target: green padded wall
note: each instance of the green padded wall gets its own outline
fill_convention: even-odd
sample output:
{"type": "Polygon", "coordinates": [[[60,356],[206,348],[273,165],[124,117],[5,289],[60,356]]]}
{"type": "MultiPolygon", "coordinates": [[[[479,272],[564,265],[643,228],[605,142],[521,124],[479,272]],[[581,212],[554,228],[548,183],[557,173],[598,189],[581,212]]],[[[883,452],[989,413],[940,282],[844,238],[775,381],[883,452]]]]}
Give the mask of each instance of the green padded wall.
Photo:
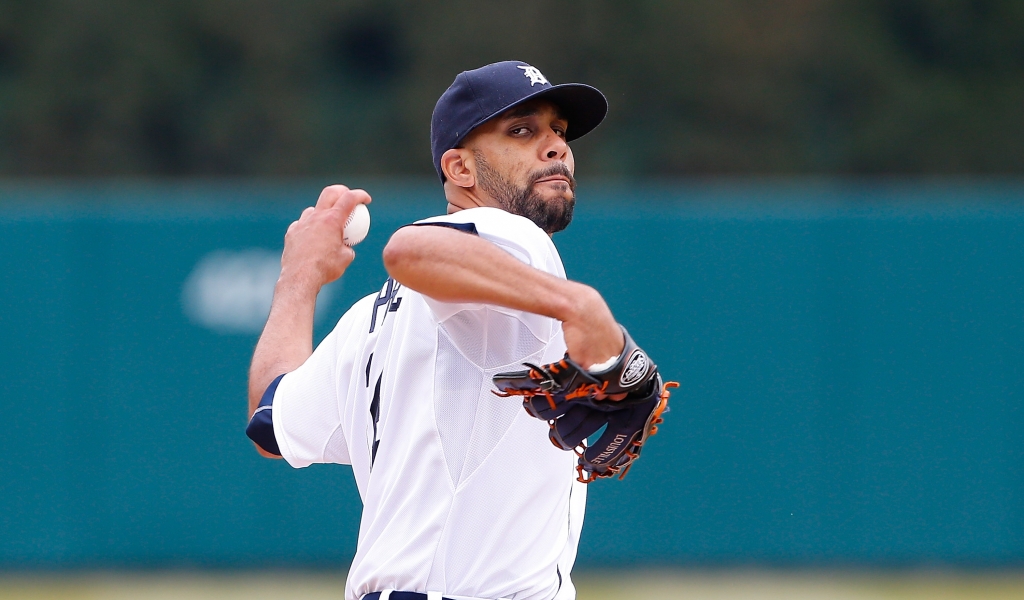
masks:
{"type": "MultiPolygon", "coordinates": [[[[750,183],[635,187],[582,185],[575,223],[555,238],[571,278],[594,284],[667,377],[681,382],[665,424],[625,480],[594,483],[579,561],[586,566],[613,554],[639,564],[709,565],[1020,564],[1024,558],[1024,186],[926,183],[899,185],[750,183]]],[[[0,327],[4,429],[0,445],[0,568],[345,566],[353,553],[360,507],[348,467],[320,466],[299,470],[259,458],[244,435],[246,370],[285,228],[318,194],[317,184],[0,185],[0,327]]],[[[352,301],[378,289],[384,277],[379,251],[396,227],[444,209],[436,184],[369,182],[373,226],[348,274],[320,299],[317,335],[322,337],[352,301]]]]}

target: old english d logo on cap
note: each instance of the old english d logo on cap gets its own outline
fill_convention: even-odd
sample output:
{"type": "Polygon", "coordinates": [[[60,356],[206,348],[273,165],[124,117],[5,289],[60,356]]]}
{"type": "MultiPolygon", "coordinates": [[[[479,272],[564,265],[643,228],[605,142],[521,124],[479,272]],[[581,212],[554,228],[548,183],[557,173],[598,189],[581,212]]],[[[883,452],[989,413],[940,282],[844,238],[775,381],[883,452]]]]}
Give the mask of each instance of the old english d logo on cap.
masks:
{"type": "Polygon", "coordinates": [[[566,141],[578,139],[598,126],[607,114],[608,104],[603,94],[594,87],[576,83],[552,85],[539,69],[521,61],[504,61],[460,73],[452,84],[440,97],[434,109],[431,122],[431,146],[434,165],[441,182],[445,180],[440,164],[441,156],[448,150],[457,146],[474,128],[514,106],[529,100],[542,98],[555,104],[568,122],[566,141]]]}
{"type": "Polygon", "coordinates": [[[536,84],[549,84],[549,82],[537,68],[532,66],[518,66],[517,68],[524,70],[524,74],[530,79],[531,87],[536,84]]]}

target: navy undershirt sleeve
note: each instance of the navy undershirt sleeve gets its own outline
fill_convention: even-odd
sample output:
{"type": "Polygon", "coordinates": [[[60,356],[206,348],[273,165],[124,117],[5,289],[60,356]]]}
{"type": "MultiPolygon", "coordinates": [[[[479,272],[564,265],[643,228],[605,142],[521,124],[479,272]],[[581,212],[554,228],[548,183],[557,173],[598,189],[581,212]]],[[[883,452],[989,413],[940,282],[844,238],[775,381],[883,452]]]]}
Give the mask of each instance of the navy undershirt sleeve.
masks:
{"type": "Polygon", "coordinates": [[[265,451],[278,456],[282,456],[274,432],[272,413],[273,400],[278,386],[284,375],[282,374],[273,380],[264,393],[258,407],[250,420],[246,430],[246,435],[261,448],[265,451]]]}

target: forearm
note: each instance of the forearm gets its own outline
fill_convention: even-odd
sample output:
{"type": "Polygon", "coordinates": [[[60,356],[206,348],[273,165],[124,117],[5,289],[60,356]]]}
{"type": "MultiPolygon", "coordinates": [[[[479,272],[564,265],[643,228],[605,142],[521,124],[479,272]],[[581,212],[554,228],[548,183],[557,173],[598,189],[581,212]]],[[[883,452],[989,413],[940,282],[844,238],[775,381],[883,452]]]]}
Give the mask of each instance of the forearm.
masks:
{"type": "Polygon", "coordinates": [[[618,325],[600,294],[590,286],[559,278],[527,265],[493,244],[477,236],[442,227],[407,227],[397,231],[384,250],[384,264],[390,275],[403,285],[441,302],[491,304],[542,315],[562,321],[565,340],[571,357],[585,367],[608,360],[623,349],[624,340],[618,325]]]}
{"type": "Polygon", "coordinates": [[[493,244],[476,236],[443,227],[406,227],[395,233],[384,252],[384,264],[390,275],[403,285],[441,302],[492,304],[543,315],[565,321],[575,311],[574,298],[585,293],[587,286],[556,277],[527,265],[493,244]]]}
{"type": "Polygon", "coordinates": [[[265,390],[276,377],[296,369],[313,353],[313,320],[316,296],[319,286],[284,276],[277,283],[269,318],[255,349],[249,375],[248,404],[250,418],[256,409],[265,390]]]}
{"type": "MultiPolygon", "coordinates": [[[[364,191],[335,185],[327,187],[322,191],[315,207],[307,207],[298,219],[287,228],[281,262],[281,274],[276,285],[268,320],[255,349],[249,373],[248,390],[248,413],[250,422],[265,392],[274,379],[299,367],[313,354],[313,321],[316,297],[322,286],[339,278],[354,258],[354,251],[343,242],[345,224],[355,205],[370,203],[370,196],[364,191]]],[[[257,443],[257,448],[263,456],[276,457],[265,450],[257,443]]]]}

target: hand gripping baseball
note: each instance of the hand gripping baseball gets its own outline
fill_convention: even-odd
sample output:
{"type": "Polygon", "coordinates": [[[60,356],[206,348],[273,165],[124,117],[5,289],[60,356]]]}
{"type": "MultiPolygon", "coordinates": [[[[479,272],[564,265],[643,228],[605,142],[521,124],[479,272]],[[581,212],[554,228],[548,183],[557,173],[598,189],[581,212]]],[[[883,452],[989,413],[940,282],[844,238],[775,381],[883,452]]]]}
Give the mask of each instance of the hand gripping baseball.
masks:
{"type": "Polygon", "coordinates": [[[317,289],[339,278],[355,257],[353,249],[344,243],[344,231],[346,220],[358,204],[367,204],[372,200],[365,191],[357,189],[351,190],[343,185],[334,185],[324,189],[314,207],[305,208],[298,220],[290,225],[285,236],[285,246],[282,258],[282,277],[317,289]]]}
{"type": "Polygon", "coordinates": [[[531,416],[549,422],[549,438],[556,447],[565,450],[574,450],[579,457],[577,469],[579,481],[587,483],[595,479],[620,474],[620,480],[638,456],[647,438],[656,433],[666,411],[670,388],[679,386],[674,382],[663,384],[656,366],[644,351],[637,346],[623,327],[625,346],[611,366],[596,372],[583,369],[567,355],[560,361],[541,366],[526,363],[526,370],[496,374],[493,378],[499,396],[522,396],[525,409],[531,416]],[[587,445],[585,440],[604,426],[604,431],[594,444],[587,445]]]}

